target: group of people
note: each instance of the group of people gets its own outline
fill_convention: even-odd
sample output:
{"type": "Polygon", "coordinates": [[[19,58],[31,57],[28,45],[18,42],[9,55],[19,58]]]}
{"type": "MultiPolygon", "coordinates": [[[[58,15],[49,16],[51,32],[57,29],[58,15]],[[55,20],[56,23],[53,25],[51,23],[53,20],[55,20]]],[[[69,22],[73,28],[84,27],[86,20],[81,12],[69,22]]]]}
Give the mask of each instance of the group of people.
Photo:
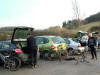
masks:
{"type": "Polygon", "coordinates": [[[89,50],[90,49],[92,57],[91,59],[92,59],[96,58],[97,61],[97,56],[96,52],[97,40],[95,36],[94,37],[92,33],[89,33],[89,36],[86,34],[83,35],[81,39],[81,45],[84,46],[88,46],[89,50]]]}

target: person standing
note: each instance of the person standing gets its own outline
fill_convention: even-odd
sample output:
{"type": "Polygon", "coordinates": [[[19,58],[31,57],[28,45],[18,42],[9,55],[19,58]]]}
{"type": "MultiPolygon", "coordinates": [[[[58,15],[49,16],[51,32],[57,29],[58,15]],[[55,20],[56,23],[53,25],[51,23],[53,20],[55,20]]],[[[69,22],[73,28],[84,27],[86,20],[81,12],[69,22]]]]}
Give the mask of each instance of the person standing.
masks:
{"type": "Polygon", "coordinates": [[[92,36],[92,33],[89,33],[88,46],[90,49],[92,57],[93,60],[95,56],[96,60],[97,59],[96,48],[95,49],[96,44],[96,40],[95,37],[92,36]]]}
{"type": "Polygon", "coordinates": [[[28,53],[30,54],[30,58],[32,58],[31,61],[32,68],[36,68],[37,66],[37,52],[38,46],[37,48],[36,39],[30,34],[32,33],[28,33],[27,36],[27,43],[28,53]]]}
{"type": "Polygon", "coordinates": [[[82,46],[87,46],[88,39],[88,35],[86,34],[85,34],[82,36],[81,43],[82,46]]]}

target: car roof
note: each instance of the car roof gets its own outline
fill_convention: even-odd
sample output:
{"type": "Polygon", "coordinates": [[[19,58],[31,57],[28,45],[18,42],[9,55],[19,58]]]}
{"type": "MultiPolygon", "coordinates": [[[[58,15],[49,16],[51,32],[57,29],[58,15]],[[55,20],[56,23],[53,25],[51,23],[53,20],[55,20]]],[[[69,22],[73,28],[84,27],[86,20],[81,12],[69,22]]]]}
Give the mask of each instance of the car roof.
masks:
{"type": "Polygon", "coordinates": [[[72,40],[72,38],[65,38],[63,39],[68,39],[72,40]]]}
{"type": "Polygon", "coordinates": [[[0,41],[1,42],[11,42],[11,40],[7,40],[5,41],[0,41]]]}
{"type": "Polygon", "coordinates": [[[57,36],[35,36],[38,37],[44,37],[48,38],[59,37],[57,36]]]}

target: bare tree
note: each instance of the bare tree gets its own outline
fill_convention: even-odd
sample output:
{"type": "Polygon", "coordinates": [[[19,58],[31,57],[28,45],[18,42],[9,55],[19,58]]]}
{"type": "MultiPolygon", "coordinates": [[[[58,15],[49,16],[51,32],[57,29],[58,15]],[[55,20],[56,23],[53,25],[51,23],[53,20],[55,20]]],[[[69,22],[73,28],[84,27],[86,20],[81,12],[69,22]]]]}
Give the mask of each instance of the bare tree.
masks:
{"type": "Polygon", "coordinates": [[[80,10],[77,0],[72,0],[72,7],[74,16],[77,21],[78,26],[82,25],[81,24],[80,17],[80,10]]]}

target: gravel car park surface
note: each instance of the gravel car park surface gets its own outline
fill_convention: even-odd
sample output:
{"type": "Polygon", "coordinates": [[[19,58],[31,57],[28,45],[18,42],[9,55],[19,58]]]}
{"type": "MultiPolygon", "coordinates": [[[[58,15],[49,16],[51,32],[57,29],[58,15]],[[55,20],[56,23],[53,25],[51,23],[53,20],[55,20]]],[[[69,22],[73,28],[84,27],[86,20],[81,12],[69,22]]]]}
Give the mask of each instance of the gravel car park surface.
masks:
{"type": "Polygon", "coordinates": [[[91,60],[91,56],[89,55],[87,60],[91,63],[81,62],[77,65],[73,64],[76,62],[73,60],[69,60],[71,61],[66,60],[68,61],[65,60],[61,62],[57,60],[54,61],[40,60],[39,61],[40,68],[36,69],[32,69],[31,66],[27,65],[23,65],[19,70],[15,71],[9,71],[2,68],[4,67],[0,66],[0,75],[100,75],[100,52],[97,52],[98,56],[98,60],[91,60]]]}

